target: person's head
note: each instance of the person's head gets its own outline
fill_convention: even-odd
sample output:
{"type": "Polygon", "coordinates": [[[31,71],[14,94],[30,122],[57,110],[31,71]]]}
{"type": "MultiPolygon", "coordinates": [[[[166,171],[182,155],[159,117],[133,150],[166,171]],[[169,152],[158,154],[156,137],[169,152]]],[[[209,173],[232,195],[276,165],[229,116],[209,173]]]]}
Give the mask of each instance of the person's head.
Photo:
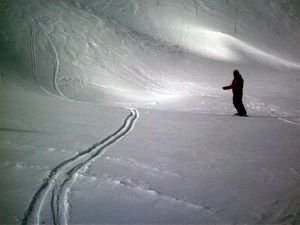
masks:
{"type": "Polygon", "coordinates": [[[234,78],[240,78],[241,76],[238,70],[234,70],[233,72],[234,78]]]}

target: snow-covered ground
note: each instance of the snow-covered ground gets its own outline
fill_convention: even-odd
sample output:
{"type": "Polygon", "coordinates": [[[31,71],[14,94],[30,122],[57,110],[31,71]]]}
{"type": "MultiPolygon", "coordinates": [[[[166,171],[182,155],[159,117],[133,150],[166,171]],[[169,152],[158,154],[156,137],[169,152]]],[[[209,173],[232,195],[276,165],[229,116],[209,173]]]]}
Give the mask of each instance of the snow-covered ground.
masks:
{"type": "Polygon", "coordinates": [[[300,224],[300,99],[300,29],[300,3],[296,1],[180,0],[1,0],[0,5],[0,187],[0,224],[215,224],[265,224],[269,223],[300,224]],[[245,81],[244,100],[249,118],[235,117],[230,91],[223,91],[221,87],[230,83],[233,69],[239,69],[245,81]]]}

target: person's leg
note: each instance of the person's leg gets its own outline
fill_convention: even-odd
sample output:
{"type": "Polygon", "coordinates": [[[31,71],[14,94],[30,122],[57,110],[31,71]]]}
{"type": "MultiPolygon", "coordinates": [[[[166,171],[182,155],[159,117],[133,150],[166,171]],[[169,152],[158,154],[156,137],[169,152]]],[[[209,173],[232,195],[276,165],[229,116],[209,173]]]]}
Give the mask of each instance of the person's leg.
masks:
{"type": "Polygon", "coordinates": [[[239,109],[238,98],[235,96],[233,96],[233,104],[236,110],[237,110],[237,114],[236,115],[240,114],[239,113],[239,109]]]}
{"type": "Polygon", "coordinates": [[[240,115],[244,115],[242,116],[247,115],[247,113],[243,103],[242,99],[240,99],[239,108],[240,115]]]}
{"type": "Polygon", "coordinates": [[[247,113],[245,109],[244,105],[242,101],[242,97],[238,96],[234,96],[233,99],[233,103],[238,113],[238,115],[243,116],[247,115],[247,113]]]}

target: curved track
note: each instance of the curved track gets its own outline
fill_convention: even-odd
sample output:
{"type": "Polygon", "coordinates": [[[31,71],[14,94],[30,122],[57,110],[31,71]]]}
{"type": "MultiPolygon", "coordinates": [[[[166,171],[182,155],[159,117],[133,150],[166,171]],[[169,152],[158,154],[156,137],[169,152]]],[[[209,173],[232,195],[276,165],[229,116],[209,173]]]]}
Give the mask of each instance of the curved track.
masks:
{"type": "Polygon", "coordinates": [[[49,174],[40,187],[35,193],[26,211],[22,220],[22,225],[31,224],[53,224],[57,225],[64,224],[68,224],[69,211],[68,196],[71,185],[75,182],[77,173],[85,170],[112,145],[128,135],[133,128],[139,116],[137,109],[129,109],[130,113],[125,119],[121,127],[101,141],[94,144],[89,148],[81,152],[72,158],[62,161],[61,163],[51,170],[49,174]]]}

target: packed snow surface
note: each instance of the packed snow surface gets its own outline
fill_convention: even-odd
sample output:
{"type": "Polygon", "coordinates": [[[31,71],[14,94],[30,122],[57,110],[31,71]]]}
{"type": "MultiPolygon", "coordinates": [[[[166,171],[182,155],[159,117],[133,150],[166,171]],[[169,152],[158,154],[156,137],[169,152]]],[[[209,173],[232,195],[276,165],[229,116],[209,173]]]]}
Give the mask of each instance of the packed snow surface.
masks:
{"type": "Polygon", "coordinates": [[[300,99],[300,29],[300,5],[298,0],[258,0],[248,1],[226,0],[27,0],[1,0],[0,5],[0,185],[0,224],[203,224],[300,224],[300,99]],[[235,116],[230,91],[223,91],[221,87],[230,84],[233,69],[238,69],[244,78],[244,101],[249,117],[245,118],[235,116]]]}

